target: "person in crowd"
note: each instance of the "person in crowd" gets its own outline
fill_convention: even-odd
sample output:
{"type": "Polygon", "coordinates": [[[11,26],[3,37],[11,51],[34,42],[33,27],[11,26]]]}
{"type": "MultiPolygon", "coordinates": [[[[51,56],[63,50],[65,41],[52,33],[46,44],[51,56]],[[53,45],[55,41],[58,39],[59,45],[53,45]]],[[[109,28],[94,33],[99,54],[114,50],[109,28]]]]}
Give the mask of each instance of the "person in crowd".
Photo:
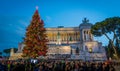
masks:
{"type": "Polygon", "coordinates": [[[120,63],[116,63],[112,62],[114,63],[110,63],[104,62],[105,63],[99,62],[82,62],[78,60],[79,61],[75,60],[71,60],[73,61],[67,60],[52,60],[48,59],[50,60],[42,60],[44,61],[39,60],[37,63],[33,63],[26,60],[22,61],[23,60],[19,61],[8,61],[10,60],[4,61],[0,61],[0,71],[116,71],[114,66],[116,65],[117,66],[118,64],[118,67],[120,63]]]}

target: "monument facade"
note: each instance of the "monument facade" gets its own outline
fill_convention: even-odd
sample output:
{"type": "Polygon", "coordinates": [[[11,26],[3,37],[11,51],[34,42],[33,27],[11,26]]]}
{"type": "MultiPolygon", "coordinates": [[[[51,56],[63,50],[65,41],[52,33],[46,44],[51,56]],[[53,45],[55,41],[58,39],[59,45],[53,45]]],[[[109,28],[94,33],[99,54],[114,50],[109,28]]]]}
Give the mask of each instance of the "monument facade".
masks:
{"type": "MultiPolygon", "coordinates": [[[[90,21],[85,18],[81,21],[83,22],[77,27],[69,27],[69,28],[67,27],[59,26],[56,28],[46,28],[47,39],[49,40],[48,45],[48,49],[47,58],[56,59],[60,58],[73,59],[78,59],[86,61],[93,60],[107,60],[106,55],[106,53],[104,47],[103,47],[101,42],[95,41],[94,42],[93,35],[91,33],[91,28],[92,24],[88,22],[90,21]]],[[[13,53],[13,51],[11,57],[13,57],[17,58],[16,54],[20,54],[19,56],[19,58],[25,45],[21,43],[20,43],[18,48],[18,52],[17,53],[13,53]]]]}

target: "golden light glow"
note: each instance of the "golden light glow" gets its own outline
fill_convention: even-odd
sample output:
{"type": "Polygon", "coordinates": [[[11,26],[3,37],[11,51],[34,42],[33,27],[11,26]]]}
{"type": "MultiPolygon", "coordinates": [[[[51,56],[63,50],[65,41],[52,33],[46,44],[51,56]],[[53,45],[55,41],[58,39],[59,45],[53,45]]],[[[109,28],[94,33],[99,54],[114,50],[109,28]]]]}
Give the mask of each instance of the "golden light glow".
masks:
{"type": "Polygon", "coordinates": [[[92,52],[92,48],[89,48],[89,52],[92,52]]]}

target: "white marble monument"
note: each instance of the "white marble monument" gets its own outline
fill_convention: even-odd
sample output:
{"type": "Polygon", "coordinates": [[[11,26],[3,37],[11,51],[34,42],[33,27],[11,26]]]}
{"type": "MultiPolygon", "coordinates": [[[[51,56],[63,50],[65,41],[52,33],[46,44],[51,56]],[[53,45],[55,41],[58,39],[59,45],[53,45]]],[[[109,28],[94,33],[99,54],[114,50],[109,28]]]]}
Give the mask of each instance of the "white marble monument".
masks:
{"type": "MultiPolygon", "coordinates": [[[[81,21],[83,22],[77,27],[66,27],[60,26],[56,28],[55,27],[53,28],[46,28],[46,33],[48,37],[47,37],[49,41],[47,44],[48,44],[48,54],[47,52],[48,58],[58,58],[59,55],[61,59],[63,55],[63,58],[74,59],[80,59],[85,61],[88,60],[106,60],[107,58],[106,59],[106,54],[105,50],[102,46],[102,43],[97,41],[94,41],[93,36],[91,33],[91,28],[92,24],[88,22],[90,21],[85,18],[81,21]]],[[[22,49],[23,49],[25,45],[21,43],[20,42],[17,53],[15,53],[12,55],[10,56],[13,57],[17,55],[15,54],[19,54],[19,57],[22,53],[22,49]]],[[[17,57],[16,58],[17,60],[17,57]]]]}

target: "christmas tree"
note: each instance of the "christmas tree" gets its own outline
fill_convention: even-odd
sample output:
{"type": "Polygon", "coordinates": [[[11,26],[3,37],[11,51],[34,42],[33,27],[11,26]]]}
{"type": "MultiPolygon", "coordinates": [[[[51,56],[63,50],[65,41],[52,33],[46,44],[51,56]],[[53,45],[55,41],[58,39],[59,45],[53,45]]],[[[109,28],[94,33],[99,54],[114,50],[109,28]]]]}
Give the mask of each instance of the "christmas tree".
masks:
{"type": "Polygon", "coordinates": [[[37,8],[32,18],[32,20],[30,24],[27,28],[26,31],[26,35],[24,41],[25,46],[23,50],[23,57],[35,58],[41,56],[45,56],[47,52],[47,41],[46,36],[47,38],[46,33],[46,29],[44,28],[44,24],[43,19],[42,21],[39,15],[38,10],[37,8]]]}

